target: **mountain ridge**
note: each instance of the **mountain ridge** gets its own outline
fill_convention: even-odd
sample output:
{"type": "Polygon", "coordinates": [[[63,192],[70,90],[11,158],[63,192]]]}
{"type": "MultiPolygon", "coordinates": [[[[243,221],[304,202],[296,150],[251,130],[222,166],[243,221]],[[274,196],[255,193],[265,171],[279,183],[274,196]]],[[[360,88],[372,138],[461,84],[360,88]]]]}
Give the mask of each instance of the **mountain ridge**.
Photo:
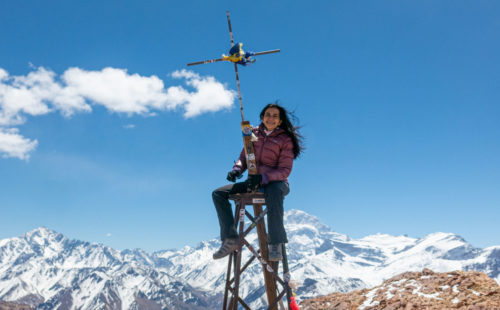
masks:
{"type": "MultiPolygon", "coordinates": [[[[63,304],[71,304],[73,308],[90,309],[99,305],[119,305],[125,309],[139,309],[142,305],[150,303],[182,309],[214,309],[219,307],[224,286],[227,260],[214,261],[211,255],[221,245],[218,239],[203,240],[193,247],[186,246],[178,250],[161,250],[150,253],[140,249],[118,251],[101,244],[68,239],[64,235],[43,226],[18,237],[0,240],[0,300],[10,301],[31,300],[31,305],[43,309],[52,309],[63,304]]],[[[290,242],[287,247],[290,269],[294,280],[298,281],[297,294],[299,300],[327,294],[333,291],[344,292],[371,287],[401,272],[416,271],[428,268],[441,272],[457,270],[472,270],[483,271],[500,283],[500,245],[482,249],[473,247],[461,237],[452,233],[433,233],[421,238],[377,234],[355,239],[337,232],[325,225],[316,217],[299,210],[290,210],[285,213],[285,224],[290,242]]],[[[249,296],[248,304],[258,309],[265,304],[261,265],[253,263],[242,276],[242,296],[249,296]]],[[[251,233],[246,237],[250,243],[257,244],[256,233],[251,233]]],[[[249,257],[249,251],[243,251],[244,259],[249,257]]]]}

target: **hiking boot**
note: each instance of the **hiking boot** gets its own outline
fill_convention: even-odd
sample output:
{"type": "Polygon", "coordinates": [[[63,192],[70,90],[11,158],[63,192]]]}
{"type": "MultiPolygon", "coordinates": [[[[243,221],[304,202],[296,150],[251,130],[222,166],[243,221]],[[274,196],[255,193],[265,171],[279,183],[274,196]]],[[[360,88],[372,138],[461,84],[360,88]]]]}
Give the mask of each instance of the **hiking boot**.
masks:
{"type": "Polygon", "coordinates": [[[219,259],[224,257],[228,255],[234,251],[238,248],[238,239],[234,238],[226,238],[223,242],[221,247],[218,251],[213,254],[213,259],[219,259]]]}
{"type": "Polygon", "coordinates": [[[282,243],[277,243],[279,244],[269,244],[268,250],[269,248],[269,253],[268,260],[271,261],[279,261],[283,259],[282,250],[282,243]]]}

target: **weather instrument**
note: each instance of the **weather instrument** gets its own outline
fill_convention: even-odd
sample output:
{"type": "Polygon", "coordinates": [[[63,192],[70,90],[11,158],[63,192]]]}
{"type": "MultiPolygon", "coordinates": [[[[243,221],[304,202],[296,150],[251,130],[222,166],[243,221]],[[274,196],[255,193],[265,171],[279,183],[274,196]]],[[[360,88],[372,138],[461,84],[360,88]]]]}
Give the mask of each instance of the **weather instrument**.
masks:
{"type": "Polygon", "coordinates": [[[243,43],[234,44],[233,36],[229,12],[230,11],[226,11],[230,37],[231,45],[228,55],[223,54],[221,58],[213,59],[190,63],[186,64],[190,66],[225,61],[233,62],[234,66],[238,92],[241,116],[242,121],[241,125],[243,136],[245,155],[246,155],[248,171],[250,175],[258,174],[257,169],[252,140],[252,127],[248,121],[245,121],[244,117],[240,84],[238,72],[238,65],[241,65],[245,66],[256,61],[253,57],[256,56],[280,52],[280,49],[271,50],[259,52],[245,52],[242,47],[243,43]]]}

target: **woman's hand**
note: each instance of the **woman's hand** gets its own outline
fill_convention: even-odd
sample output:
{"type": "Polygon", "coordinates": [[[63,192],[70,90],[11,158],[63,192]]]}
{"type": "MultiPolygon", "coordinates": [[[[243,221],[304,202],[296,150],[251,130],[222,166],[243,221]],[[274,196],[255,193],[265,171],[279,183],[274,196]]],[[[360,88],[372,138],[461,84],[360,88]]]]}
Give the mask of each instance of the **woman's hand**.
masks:
{"type": "Polygon", "coordinates": [[[237,178],[241,178],[241,172],[237,170],[233,170],[229,172],[228,172],[227,176],[227,180],[231,182],[235,182],[237,178]]]}
{"type": "Polygon", "coordinates": [[[250,191],[254,191],[258,189],[262,182],[262,176],[261,174],[258,174],[254,175],[249,175],[247,180],[244,182],[246,183],[248,188],[250,191]]]}

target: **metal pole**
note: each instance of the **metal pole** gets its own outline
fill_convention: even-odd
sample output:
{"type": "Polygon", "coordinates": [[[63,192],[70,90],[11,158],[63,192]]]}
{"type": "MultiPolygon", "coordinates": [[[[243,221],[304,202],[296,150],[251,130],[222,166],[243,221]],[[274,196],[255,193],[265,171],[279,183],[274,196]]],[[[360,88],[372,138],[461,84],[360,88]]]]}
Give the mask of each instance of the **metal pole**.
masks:
{"type": "MultiPolygon", "coordinates": [[[[238,64],[234,63],[234,66],[237,84],[239,99],[240,109],[242,121],[243,122],[245,121],[243,111],[242,98],[240,84],[237,65],[238,64]]],[[[230,37],[231,43],[231,47],[235,46],[234,45],[233,35],[232,31],[232,27],[231,25],[229,11],[226,11],[228,23],[230,37]]]]}

